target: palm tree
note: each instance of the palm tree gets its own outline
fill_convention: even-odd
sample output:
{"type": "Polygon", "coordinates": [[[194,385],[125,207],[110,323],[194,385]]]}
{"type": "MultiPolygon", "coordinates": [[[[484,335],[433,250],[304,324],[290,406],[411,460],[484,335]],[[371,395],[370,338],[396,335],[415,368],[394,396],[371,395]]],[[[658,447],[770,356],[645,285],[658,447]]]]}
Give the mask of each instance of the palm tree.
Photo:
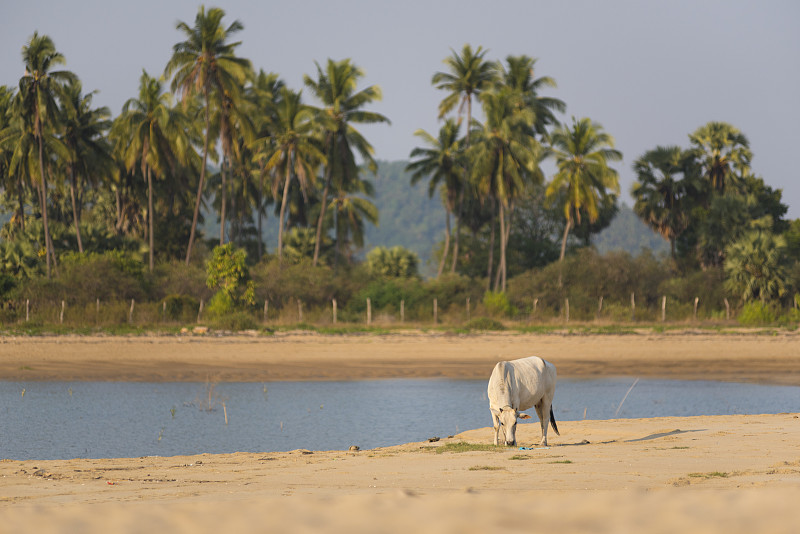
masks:
{"type": "Polygon", "coordinates": [[[297,178],[301,190],[305,193],[315,178],[315,170],[318,164],[325,163],[325,158],[316,135],[313,110],[302,103],[301,92],[295,92],[285,87],[280,90],[280,98],[272,120],[272,131],[269,137],[257,140],[258,150],[256,158],[263,162],[263,168],[268,172],[274,170],[273,195],[276,199],[282,187],[278,243],[278,255],[280,260],[282,256],[284,225],[291,181],[297,178]]]}
{"type": "Polygon", "coordinates": [[[439,131],[438,139],[423,130],[418,130],[413,134],[420,138],[429,148],[416,147],[411,151],[410,158],[419,158],[406,167],[407,172],[412,172],[411,184],[416,185],[422,178],[429,177],[429,197],[433,197],[435,192],[442,186],[446,217],[446,227],[444,247],[437,274],[437,278],[441,276],[449,250],[450,236],[450,218],[455,210],[458,197],[462,187],[464,174],[463,169],[463,144],[458,135],[459,131],[458,123],[454,120],[448,119],[439,131]]]}
{"type": "MultiPolygon", "coordinates": [[[[474,179],[480,196],[498,204],[500,224],[500,261],[495,288],[505,292],[507,278],[506,251],[510,230],[506,214],[513,210],[514,200],[524,191],[528,184],[541,183],[543,176],[538,164],[545,155],[535,137],[533,111],[526,107],[520,108],[515,105],[515,94],[505,87],[493,91],[485,92],[480,96],[487,121],[480,133],[479,140],[470,151],[470,157],[474,162],[474,179]]],[[[491,285],[491,264],[488,277],[491,285]]]]}
{"type": "Polygon", "coordinates": [[[67,165],[70,182],[70,192],[74,223],[79,252],[84,252],[80,229],[81,212],[83,204],[83,195],[85,183],[98,184],[98,174],[109,174],[113,163],[110,154],[111,150],[105,134],[111,126],[110,113],[108,107],[91,108],[93,93],[83,94],[79,81],[65,86],[65,97],[67,101],[62,118],[63,129],[62,138],[69,151],[70,157],[67,165]]]}
{"type": "MultiPolygon", "coordinates": [[[[449,93],[441,102],[439,106],[439,118],[442,118],[459,103],[459,122],[464,108],[466,108],[466,125],[465,150],[470,148],[470,132],[472,120],[472,99],[491,86],[497,78],[497,64],[483,59],[487,52],[480,45],[474,52],[470,44],[465,44],[460,55],[451,49],[452,54],[444,62],[450,72],[436,72],[432,78],[432,84],[438,89],[445,90],[449,93]]],[[[458,256],[463,200],[463,188],[458,201],[458,214],[451,272],[455,272],[458,256]]],[[[470,181],[470,168],[465,165],[465,180],[470,181]]]]}
{"type": "Polygon", "coordinates": [[[51,38],[45,35],[40,36],[35,31],[28,44],[23,47],[22,51],[25,73],[19,82],[20,109],[27,128],[31,129],[38,146],[40,203],[41,202],[47,261],[47,278],[51,276],[51,258],[55,267],[56,261],[50,234],[47,213],[47,179],[44,167],[44,153],[45,139],[55,128],[58,118],[58,109],[57,100],[64,99],[64,85],[78,80],[72,72],[64,70],[54,72],[53,67],[65,64],[65,57],[57,51],[51,38]]]}
{"type": "MultiPolygon", "coordinates": [[[[358,179],[346,190],[342,189],[336,190],[336,195],[331,202],[331,208],[335,215],[336,255],[335,267],[340,259],[347,244],[351,243],[359,248],[364,247],[365,221],[377,226],[379,219],[378,208],[367,198],[374,195],[372,184],[366,180],[358,179]]],[[[349,259],[351,254],[347,254],[349,259]]]]}
{"type": "Polygon", "coordinates": [[[685,173],[686,165],[686,156],[679,146],[658,147],[647,152],[634,162],[633,168],[639,180],[632,186],[632,194],[635,200],[633,210],[641,219],[670,243],[671,255],[674,261],[676,255],[676,239],[688,226],[688,216],[684,204],[688,190],[686,181],[678,176],[685,173]]]}
{"type": "Polygon", "coordinates": [[[251,72],[250,61],[234,56],[234,50],[241,42],[227,42],[233,34],[243,29],[242,23],[237,20],[225,29],[222,25],[222,19],[226,13],[220,8],[210,8],[206,14],[205,6],[200,6],[193,27],[180,21],[175,28],[184,33],[186,40],[173,45],[173,54],[165,69],[165,75],[168,79],[174,75],[172,82],[172,90],[180,93],[185,104],[188,97],[197,94],[202,97],[205,105],[205,134],[202,163],[190,236],[186,256],[186,264],[190,262],[202,197],[206,171],[211,129],[211,107],[223,108],[224,98],[236,103],[240,101],[245,82],[251,72]]]}
{"type": "Polygon", "coordinates": [[[18,201],[18,208],[12,220],[24,233],[25,225],[24,195],[25,191],[22,172],[12,173],[11,164],[20,141],[23,136],[23,129],[21,125],[21,119],[16,112],[16,95],[11,87],[0,86],[0,130],[0,177],[2,181],[1,185],[6,193],[10,195],[16,194],[18,201]]]}
{"type": "Polygon", "coordinates": [[[348,59],[337,61],[328,59],[325,69],[315,62],[317,69],[317,80],[304,75],[304,83],[323,104],[323,108],[319,112],[319,119],[324,137],[324,148],[326,160],[326,176],[321,201],[321,208],[317,223],[316,240],[313,261],[313,266],[317,265],[322,240],[323,224],[332,182],[335,178],[340,188],[358,179],[359,168],[355,160],[354,150],[360,155],[368,170],[376,173],[377,165],[373,158],[373,148],[363,136],[354,128],[353,124],[391,123],[386,117],[380,114],[363,110],[365,105],[381,99],[381,89],[375,84],[357,92],[357,83],[365,73],[348,59]]]}
{"type": "Polygon", "coordinates": [[[735,186],[750,170],[749,166],[752,156],[747,138],[738,129],[727,123],[721,122],[709,122],[689,136],[693,148],[692,152],[713,189],[719,192],[724,192],[728,183],[733,182],[735,186]]]}
{"type": "Polygon", "coordinates": [[[594,122],[587,118],[573,119],[571,128],[564,125],[556,129],[551,136],[552,149],[556,160],[558,170],[546,190],[546,198],[559,200],[565,216],[566,223],[561,246],[560,263],[564,259],[568,234],[575,222],[580,222],[584,213],[592,222],[597,219],[599,201],[608,189],[619,193],[618,173],[608,166],[609,162],[622,160],[622,153],[614,148],[614,138],[605,132],[600,124],[594,122]]]}
{"type": "Polygon", "coordinates": [[[783,296],[786,291],[788,276],[785,253],[787,246],[786,239],[782,236],[777,236],[768,231],[756,229],[751,231],[727,247],[724,266],[727,277],[725,284],[727,289],[742,296],[744,302],[757,298],[763,303],[770,299],[783,296]]]}
{"type": "Polygon", "coordinates": [[[144,70],[140,78],[139,96],[125,102],[121,115],[115,124],[114,135],[125,166],[129,172],[138,164],[141,166],[142,177],[147,181],[148,203],[149,268],[152,273],[154,266],[154,230],[153,175],[161,178],[170,168],[174,169],[178,163],[188,161],[190,146],[188,137],[191,127],[187,118],[179,109],[172,107],[170,94],[163,91],[164,80],[160,78],[152,78],[144,70]]]}
{"type": "Polygon", "coordinates": [[[565,113],[566,105],[561,99],[539,96],[540,89],[547,87],[554,88],[558,85],[552,77],[544,77],[536,78],[534,74],[536,59],[522,54],[522,56],[510,56],[506,58],[507,68],[502,69],[502,85],[510,88],[518,99],[517,107],[530,109],[535,117],[533,126],[536,134],[541,137],[547,137],[547,127],[558,125],[559,121],[555,117],[554,112],[565,113]]]}

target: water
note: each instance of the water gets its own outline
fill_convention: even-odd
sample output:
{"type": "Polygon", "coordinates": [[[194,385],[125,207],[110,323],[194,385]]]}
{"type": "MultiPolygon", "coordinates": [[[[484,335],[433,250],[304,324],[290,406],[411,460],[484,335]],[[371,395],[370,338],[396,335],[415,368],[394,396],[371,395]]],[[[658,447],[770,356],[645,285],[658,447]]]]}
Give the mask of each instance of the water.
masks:
{"type": "MultiPolygon", "coordinates": [[[[337,382],[220,383],[213,387],[200,383],[55,382],[0,382],[0,459],[50,459],[161,456],[207,453],[282,451],[304,448],[314,450],[341,450],[353,445],[368,448],[406,443],[491,425],[485,380],[384,380],[337,382]]],[[[690,381],[640,380],[624,401],[617,418],[795,412],[800,410],[800,387],[690,381]]],[[[583,381],[561,379],[558,384],[553,408],[558,421],[586,419],[613,419],[633,379],[610,379],[583,381]]],[[[529,411],[533,418],[527,424],[538,424],[534,410],[529,411]]]]}

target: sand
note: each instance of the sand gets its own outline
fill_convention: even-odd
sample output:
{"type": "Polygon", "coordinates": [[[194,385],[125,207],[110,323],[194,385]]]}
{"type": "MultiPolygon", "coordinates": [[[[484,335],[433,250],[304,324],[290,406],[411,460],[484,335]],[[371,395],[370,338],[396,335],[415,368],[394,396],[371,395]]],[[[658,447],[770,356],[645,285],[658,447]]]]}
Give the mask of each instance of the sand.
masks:
{"type": "MultiPolygon", "coordinates": [[[[536,448],[541,435],[538,422],[518,426],[518,441],[532,450],[505,447],[457,452],[453,444],[489,445],[493,436],[490,427],[470,430],[451,438],[362,451],[299,451],[96,460],[0,461],[0,532],[239,532],[485,532],[490,528],[511,532],[676,532],[798,532],[800,523],[800,421],[796,414],[560,422],[561,437],[549,432],[550,448],[536,448]]],[[[595,336],[491,334],[479,337],[412,333],[383,336],[328,336],[293,334],[270,337],[0,338],[0,377],[7,380],[205,380],[209,375],[218,380],[307,380],[442,376],[461,378],[486,378],[494,361],[538,353],[557,364],[561,377],[637,376],[800,384],[800,337],[793,333],[770,336],[742,334],[674,333],[595,336]]]]}

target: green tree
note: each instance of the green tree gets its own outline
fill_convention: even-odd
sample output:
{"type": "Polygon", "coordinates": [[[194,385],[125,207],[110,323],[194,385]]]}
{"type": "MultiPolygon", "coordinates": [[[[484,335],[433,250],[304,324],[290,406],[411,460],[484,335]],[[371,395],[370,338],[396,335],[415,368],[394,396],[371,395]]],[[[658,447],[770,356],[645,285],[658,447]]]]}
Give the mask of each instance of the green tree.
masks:
{"type": "Polygon", "coordinates": [[[517,98],[516,107],[529,109],[533,113],[534,121],[533,126],[536,134],[541,138],[547,137],[548,133],[547,128],[559,124],[554,112],[564,113],[567,105],[561,100],[556,98],[540,96],[540,91],[544,88],[553,88],[558,87],[554,79],[546,76],[535,78],[535,64],[537,59],[522,54],[522,56],[508,56],[500,78],[502,85],[509,88],[517,98]]]}
{"type": "Polygon", "coordinates": [[[315,179],[315,168],[326,161],[316,134],[316,127],[313,110],[302,103],[301,92],[295,92],[285,87],[280,90],[281,95],[272,120],[272,131],[269,137],[257,140],[258,150],[256,157],[263,162],[264,171],[274,171],[273,196],[277,198],[282,187],[278,240],[278,257],[282,257],[284,223],[286,219],[286,209],[292,180],[296,178],[304,195],[315,179]]]}
{"type": "Polygon", "coordinates": [[[22,51],[23,61],[25,65],[25,73],[19,82],[20,112],[24,119],[26,128],[30,129],[38,147],[39,177],[40,200],[43,222],[47,263],[47,278],[51,276],[51,259],[55,267],[56,259],[51,237],[47,213],[47,195],[48,187],[44,161],[44,149],[48,140],[53,148],[59,148],[65,153],[63,145],[53,136],[58,120],[58,101],[64,99],[64,86],[68,83],[77,81],[77,77],[71,72],[64,70],[51,70],[56,66],[65,64],[66,60],[63,55],[56,51],[52,38],[35,32],[22,51]]]}
{"type": "Polygon", "coordinates": [[[727,277],[725,284],[726,288],[733,293],[740,295],[744,303],[758,298],[763,304],[772,299],[779,298],[785,294],[787,286],[787,274],[785,253],[787,245],[785,238],[763,230],[752,230],[727,248],[724,266],[727,277]]]}
{"type": "Polygon", "coordinates": [[[253,305],[255,301],[254,284],[250,278],[249,272],[246,261],[247,255],[243,249],[235,249],[232,243],[221,246],[215,247],[207,264],[207,286],[211,289],[215,289],[225,295],[226,301],[231,302],[234,306],[241,305],[253,305]]]}
{"type": "Polygon", "coordinates": [[[615,149],[613,137],[604,131],[601,125],[586,118],[578,120],[573,118],[572,127],[562,125],[554,131],[551,138],[553,152],[557,165],[557,171],[547,188],[546,195],[550,200],[555,200],[562,209],[566,220],[562,241],[560,260],[563,263],[569,231],[576,222],[580,222],[584,213],[591,222],[598,217],[600,200],[607,191],[619,192],[618,173],[607,164],[622,159],[622,153],[615,149]]]}
{"type": "Polygon", "coordinates": [[[694,131],[689,137],[692,147],[692,153],[701,167],[703,176],[707,179],[711,187],[718,192],[724,192],[730,182],[737,186],[745,175],[749,173],[749,167],[752,156],[747,138],[738,129],[727,123],[721,122],[710,122],[694,131]]]}
{"type": "Polygon", "coordinates": [[[381,247],[377,247],[373,249],[367,254],[366,258],[368,269],[372,274],[388,278],[407,278],[416,277],[419,261],[419,257],[413,252],[400,246],[396,246],[391,248],[381,247]]]}
{"type": "Polygon", "coordinates": [[[337,61],[329,59],[324,69],[316,62],[317,72],[316,80],[306,75],[304,79],[305,84],[323,105],[319,112],[318,120],[324,136],[324,152],[326,160],[325,181],[321,199],[321,210],[317,221],[316,240],[313,261],[313,266],[317,265],[322,241],[323,225],[332,182],[336,182],[338,190],[358,179],[359,167],[356,162],[354,150],[358,153],[367,169],[373,173],[377,171],[377,165],[373,158],[374,149],[353,125],[362,124],[389,123],[388,119],[380,114],[363,110],[364,106],[381,99],[380,87],[373,85],[359,91],[356,84],[365,73],[348,59],[337,61]]]}
{"type": "Polygon", "coordinates": [[[140,79],[139,96],[126,101],[114,127],[118,150],[122,157],[123,163],[129,172],[138,164],[141,168],[142,176],[147,181],[148,209],[149,268],[152,273],[154,267],[154,234],[153,176],[162,177],[171,169],[176,168],[180,162],[188,161],[191,147],[187,132],[191,127],[185,114],[171,105],[170,94],[163,91],[163,79],[150,77],[144,70],[140,79]]]}
{"type": "MultiPolygon", "coordinates": [[[[470,147],[470,130],[472,126],[472,105],[473,97],[490,88],[497,78],[498,67],[496,63],[483,59],[487,52],[480,46],[475,50],[468,44],[464,44],[460,55],[455,51],[451,49],[451,56],[447,57],[444,61],[448,71],[435,73],[432,78],[432,84],[438,89],[447,91],[448,95],[442,100],[439,106],[439,118],[442,118],[458,105],[459,124],[461,121],[461,115],[466,107],[466,124],[465,147],[467,151],[470,147]]],[[[462,188],[458,203],[457,225],[453,253],[453,261],[451,265],[451,272],[455,272],[458,259],[464,189],[462,188]]],[[[465,161],[465,180],[470,181],[471,175],[468,161],[465,161]]]]}
{"type": "Polygon", "coordinates": [[[426,144],[428,148],[418,147],[413,149],[409,157],[418,159],[408,164],[406,170],[413,173],[411,179],[411,184],[415,185],[422,179],[428,177],[429,181],[428,193],[431,198],[437,190],[441,188],[445,209],[446,220],[444,245],[437,273],[438,279],[442,274],[449,249],[451,229],[450,218],[456,208],[456,204],[464,181],[464,161],[463,143],[459,136],[459,126],[455,120],[448,119],[439,131],[437,139],[425,131],[420,129],[413,133],[426,144]]]}
{"type": "Polygon", "coordinates": [[[676,239],[686,228],[689,222],[688,207],[685,200],[690,191],[686,180],[682,178],[686,165],[684,152],[677,146],[658,146],[635,161],[633,167],[638,180],[632,187],[632,194],[635,200],[633,210],[644,222],[669,242],[672,259],[676,258],[676,239]]]}
{"type": "Polygon", "coordinates": [[[225,13],[221,8],[211,8],[206,12],[205,7],[201,5],[196,16],[194,26],[190,26],[184,22],[179,22],[176,27],[187,39],[175,44],[173,48],[173,54],[165,69],[165,76],[172,79],[172,90],[180,93],[185,104],[192,95],[200,95],[204,101],[205,123],[205,134],[202,163],[189,241],[186,254],[186,264],[190,262],[203,192],[211,131],[211,117],[212,107],[223,108],[227,99],[237,103],[241,98],[245,82],[252,70],[249,60],[237,57],[234,52],[241,42],[229,42],[230,37],[243,29],[242,23],[237,20],[226,28],[221,24],[225,13]]]}

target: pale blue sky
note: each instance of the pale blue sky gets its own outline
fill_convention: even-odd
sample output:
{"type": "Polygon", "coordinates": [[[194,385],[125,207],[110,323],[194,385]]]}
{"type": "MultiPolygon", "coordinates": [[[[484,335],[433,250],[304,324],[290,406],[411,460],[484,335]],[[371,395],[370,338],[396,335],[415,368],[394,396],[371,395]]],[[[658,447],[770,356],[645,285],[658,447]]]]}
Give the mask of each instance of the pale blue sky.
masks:
{"type": "MultiPolygon", "coordinates": [[[[392,125],[363,128],[381,160],[406,159],[417,141],[412,132],[419,127],[437,133],[437,105],[444,95],[429,84],[433,73],[443,68],[442,59],[466,43],[487,48],[493,60],[523,53],[537,58],[537,76],[554,76],[559,86],[546,94],[563,99],[569,108],[563,118],[589,116],[613,135],[625,157],[619,168],[625,202],[635,177],[630,164],[645,151],[660,144],[688,145],[688,134],[710,120],[722,120],[739,127],[749,138],[754,155],[753,168],[771,187],[782,188],[791,218],[800,217],[800,175],[790,164],[798,150],[800,116],[800,3],[791,1],[581,1],[559,2],[517,1],[328,1],[252,2],[232,0],[205,4],[224,8],[228,24],[237,18],[244,23],[239,54],[250,59],[255,67],[279,73],[291,87],[301,88],[303,73],[315,74],[314,60],[350,58],[367,72],[363,83],[381,85],[385,98],[373,108],[391,118],[392,125]]],[[[183,38],[174,27],[179,19],[192,25],[199,3],[182,0],[142,0],[123,2],[111,0],[29,0],[22,2],[3,0],[0,28],[0,84],[16,85],[23,71],[20,50],[35,30],[50,35],[67,60],[67,67],[80,76],[86,90],[99,89],[95,103],[109,106],[115,116],[127,98],[135,96],[142,67],[152,74],[161,73],[175,43],[183,38]]]]}

